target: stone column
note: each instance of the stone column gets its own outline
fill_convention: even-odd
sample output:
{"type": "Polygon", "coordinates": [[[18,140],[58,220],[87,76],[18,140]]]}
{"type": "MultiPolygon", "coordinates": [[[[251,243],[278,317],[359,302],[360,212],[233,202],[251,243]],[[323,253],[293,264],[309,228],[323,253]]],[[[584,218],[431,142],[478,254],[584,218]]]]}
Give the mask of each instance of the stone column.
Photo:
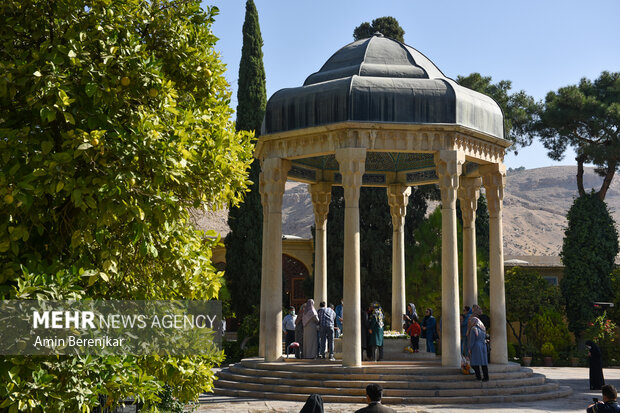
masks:
{"type": "Polygon", "coordinates": [[[331,184],[326,182],[319,183],[310,185],[310,191],[313,205],[315,220],[315,244],[314,287],[314,298],[315,304],[318,308],[319,303],[323,301],[327,303],[327,223],[327,217],[329,210],[329,206],[331,199],[331,184]]]}
{"type": "Polygon", "coordinates": [[[404,230],[406,211],[411,188],[402,184],[392,184],[387,187],[388,199],[393,227],[392,258],[392,330],[402,331],[402,315],[406,310],[405,285],[405,262],[404,239],[404,230]]]}
{"type": "Polygon", "coordinates": [[[282,200],[288,171],[290,167],[290,161],[278,158],[269,158],[262,161],[261,196],[263,201],[268,207],[266,224],[263,228],[263,256],[261,286],[261,324],[260,332],[263,337],[265,361],[276,361],[282,357],[282,264],[282,200]]]}
{"type": "Polygon", "coordinates": [[[359,221],[359,200],[362,177],[365,171],[366,148],[341,148],[336,150],[335,156],[338,162],[344,191],[345,201],[343,282],[343,312],[345,316],[343,322],[343,328],[345,332],[343,340],[343,366],[349,366],[360,367],[362,362],[361,345],[361,300],[360,277],[360,244],[359,221]]]}
{"type": "Polygon", "coordinates": [[[471,178],[461,177],[458,192],[462,214],[463,226],[463,305],[471,306],[477,303],[477,268],[476,245],[476,233],[475,229],[477,202],[480,192],[480,187],[482,183],[482,178],[471,178]]]}
{"type": "Polygon", "coordinates": [[[435,154],[435,160],[441,193],[442,213],[442,294],[441,329],[442,365],[448,367],[460,367],[460,337],[458,263],[457,238],[456,209],[457,192],[459,184],[459,178],[465,158],[462,152],[455,150],[443,150],[435,154]]]}
{"type": "Polygon", "coordinates": [[[262,161],[261,164],[261,171],[259,177],[259,190],[261,197],[263,216],[262,256],[261,263],[261,294],[259,306],[259,357],[265,357],[265,337],[266,333],[265,328],[265,305],[262,304],[267,302],[267,291],[263,287],[266,283],[265,278],[269,268],[268,259],[266,252],[268,250],[267,237],[269,210],[268,194],[265,191],[265,185],[264,174],[262,170],[262,161]]]}
{"type": "Polygon", "coordinates": [[[489,214],[489,255],[490,277],[490,313],[491,325],[490,332],[492,349],[490,362],[500,364],[508,364],[507,343],[504,272],[502,214],[503,192],[505,184],[506,170],[504,164],[493,164],[481,167],[480,172],[486,192],[489,214]]]}

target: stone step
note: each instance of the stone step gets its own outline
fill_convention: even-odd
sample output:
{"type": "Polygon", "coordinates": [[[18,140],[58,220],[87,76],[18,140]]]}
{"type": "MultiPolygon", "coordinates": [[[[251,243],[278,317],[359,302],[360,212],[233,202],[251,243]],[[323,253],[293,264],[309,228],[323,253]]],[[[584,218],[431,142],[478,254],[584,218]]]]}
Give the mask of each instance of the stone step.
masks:
{"type": "MultiPolygon", "coordinates": [[[[524,402],[565,397],[571,394],[572,390],[566,386],[556,387],[556,388],[535,393],[531,393],[511,394],[505,393],[493,395],[477,395],[436,397],[435,393],[422,397],[399,397],[387,396],[382,399],[383,404],[418,404],[422,405],[431,404],[457,404],[461,405],[476,404],[507,403],[524,402]]],[[[305,394],[287,393],[281,393],[265,391],[253,391],[218,387],[214,389],[215,395],[235,397],[295,401],[304,402],[310,393],[305,394]]],[[[327,394],[322,396],[325,403],[353,403],[366,404],[365,396],[331,395],[327,394]]]]}
{"type": "MultiPolygon", "coordinates": [[[[431,376],[454,375],[461,375],[459,368],[442,367],[438,361],[394,362],[364,362],[361,367],[345,367],[341,365],[341,360],[337,360],[332,362],[323,359],[311,360],[284,359],[283,361],[275,362],[265,362],[259,358],[241,359],[240,365],[248,368],[264,370],[288,371],[306,374],[307,373],[318,373],[325,374],[326,372],[333,373],[356,374],[397,374],[415,376],[426,375],[431,376]]],[[[500,373],[522,371],[532,371],[531,369],[522,367],[516,363],[509,363],[507,364],[493,364],[489,365],[489,371],[495,373],[500,373]]]]}
{"type": "MultiPolygon", "coordinates": [[[[557,383],[549,383],[530,385],[511,387],[502,387],[490,386],[485,382],[478,382],[478,386],[471,388],[460,388],[456,382],[454,388],[430,389],[419,389],[393,388],[389,382],[384,388],[384,397],[400,397],[404,398],[419,397],[427,397],[430,395],[437,397],[447,397],[470,396],[533,393],[539,393],[554,390],[558,388],[557,383]]],[[[331,387],[322,385],[314,386],[302,386],[294,385],[284,382],[277,384],[266,384],[251,382],[244,382],[224,380],[219,380],[217,384],[218,388],[230,388],[251,391],[260,391],[289,394],[294,393],[306,395],[316,393],[323,395],[335,395],[356,396],[363,397],[365,394],[365,388],[361,387],[355,388],[331,387]]]]}
{"type": "MultiPolygon", "coordinates": [[[[464,375],[459,372],[455,373],[451,370],[442,374],[418,374],[407,372],[409,374],[402,374],[401,369],[395,372],[387,370],[374,373],[350,372],[336,368],[332,369],[327,369],[323,368],[322,372],[314,372],[282,370],[266,370],[246,367],[239,365],[235,365],[228,368],[227,370],[234,373],[247,376],[262,377],[272,377],[284,379],[311,379],[323,381],[326,380],[341,380],[390,381],[405,381],[421,383],[430,381],[437,382],[443,381],[450,382],[465,380],[475,380],[473,375],[464,375]]],[[[515,379],[531,377],[533,373],[531,369],[525,368],[519,370],[504,372],[489,369],[489,373],[495,380],[506,379],[515,379]]]]}
{"type": "MultiPolygon", "coordinates": [[[[396,389],[453,389],[457,384],[460,389],[478,388],[481,384],[472,376],[462,376],[457,380],[442,380],[438,381],[432,380],[419,381],[405,380],[395,380],[391,377],[388,379],[373,379],[366,376],[356,380],[349,377],[337,379],[329,375],[313,379],[306,377],[261,376],[258,370],[250,372],[244,369],[226,369],[217,374],[221,380],[244,382],[251,382],[263,384],[278,384],[285,383],[292,386],[309,387],[352,388],[364,389],[369,381],[380,384],[385,388],[396,389]]],[[[540,385],[545,383],[545,376],[537,374],[531,376],[502,378],[493,376],[493,380],[484,384],[488,387],[507,387],[540,385]]]]}

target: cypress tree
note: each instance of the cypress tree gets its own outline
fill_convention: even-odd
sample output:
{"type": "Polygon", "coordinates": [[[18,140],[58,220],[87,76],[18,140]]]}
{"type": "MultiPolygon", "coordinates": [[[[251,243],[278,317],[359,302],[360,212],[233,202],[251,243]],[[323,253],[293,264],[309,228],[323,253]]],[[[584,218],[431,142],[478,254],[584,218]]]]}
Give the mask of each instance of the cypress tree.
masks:
{"type": "Polygon", "coordinates": [[[605,202],[601,200],[597,193],[593,192],[576,198],[567,215],[568,225],[566,230],[561,253],[562,261],[565,267],[564,276],[559,283],[566,307],[566,313],[570,330],[580,339],[588,323],[593,320],[595,316],[593,301],[605,301],[612,298],[613,294],[611,284],[614,260],[619,251],[618,236],[614,223],[605,202]]]}
{"type": "MultiPolygon", "coordinates": [[[[260,303],[260,289],[262,254],[262,207],[259,189],[260,163],[255,159],[249,171],[249,179],[253,182],[246,196],[243,203],[230,209],[228,219],[230,231],[225,240],[226,250],[226,285],[230,293],[232,309],[239,320],[244,316],[252,312],[252,307],[260,303]]],[[[239,69],[237,119],[236,126],[237,130],[255,131],[255,136],[258,138],[266,106],[266,89],[262,47],[263,43],[259,23],[258,13],[253,0],[247,0],[243,30],[243,39],[242,54],[239,69]]]]}

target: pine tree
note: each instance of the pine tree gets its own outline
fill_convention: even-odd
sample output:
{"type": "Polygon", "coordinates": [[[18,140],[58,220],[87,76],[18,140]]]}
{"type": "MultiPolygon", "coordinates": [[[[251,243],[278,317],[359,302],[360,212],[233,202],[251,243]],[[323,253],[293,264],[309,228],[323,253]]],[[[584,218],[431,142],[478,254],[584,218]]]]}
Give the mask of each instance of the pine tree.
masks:
{"type": "MultiPolygon", "coordinates": [[[[259,187],[260,164],[256,159],[251,166],[249,177],[253,183],[242,204],[229,210],[228,223],[231,230],[225,239],[226,251],[226,285],[230,293],[233,310],[239,320],[244,316],[252,312],[252,306],[260,303],[260,289],[262,254],[262,208],[259,187]]],[[[253,0],[247,0],[243,30],[243,40],[242,53],[239,70],[237,118],[236,129],[241,130],[253,131],[258,138],[266,106],[265,72],[263,64],[262,41],[257,10],[253,0]]]]}
{"type": "Polygon", "coordinates": [[[614,267],[614,260],[619,251],[618,236],[613,219],[609,213],[606,203],[600,199],[596,192],[580,196],[575,200],[567,215],[568,225],[566,230],[561,253],[562,261],[565,267],[564,276],[560,282],[561,291],[565,302],[569,328],[579,339],[588,322],[595,318],[593,302],[609,300],[613,293],[611,287],[611,274],[614,267]]]}

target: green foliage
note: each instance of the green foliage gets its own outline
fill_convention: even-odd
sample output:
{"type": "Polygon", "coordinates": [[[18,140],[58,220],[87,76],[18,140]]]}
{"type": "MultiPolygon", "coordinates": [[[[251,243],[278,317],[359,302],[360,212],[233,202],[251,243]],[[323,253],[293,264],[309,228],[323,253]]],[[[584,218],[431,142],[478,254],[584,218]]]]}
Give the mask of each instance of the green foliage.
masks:
{"type": "MultiPolygon", "coordinates": [[[[237,317],[241,319],[252,311],[252,305],[260,302],[260,288],[262,261],[262,231],[263,215],[259,187],[260,165],[258,160],[253,161],[250,171],[251,186],[241,205],[230,209],[228,219],[230,231],[226,238],[226,279],[231,298],[231,305],[237,317]]],[[[263,44],[257,10],[253,1],[247,0],[245,20],[243,27],[243,40],[242,53],[239,70],[237,120],[236,126],[238,130],[254,131],[258,138],[266,106],[266,88],[262,49],[263,44]]]]}
{"type": "Polygon", "coordinates": [[[238,339],[243,343],[242,347],[245,347],[253,345],[258,345],[260,320],[260,312],[258,306],[252,306],[252,312],[244,317],[241,323],[240,327],[238,331],[238,339]]]}
{"type": "Polygon", "coordinates": [[[610,301],[617,304],[614,307],[609,309],[608,312],[610,319],[618,325],[620,321],[620,267],[616,267],[612,272],[610,279],[611,283],[612,299],[610,301]]]}
{"type": "Polygon", "coordinates": [[[516,154],[518,147],[528,146],[532,143],[533,135],[530,130],[532,118],[536,113],[538,107],[532,97],[528,95],[522,90],[514,93],[510,93],[512,86],[511,81],[506,80],[502,80],[497,83],[492,83],[492,77],[487,77],[483,76],[479,73],[472,73],[467,76],[458,76],[457,81],[460,85],[482,93],[487,95],[494,99],[502,109],[504,117],[505,140],[506,138],[517,145],[512,148],[516,154]]]}
{"type": "MultiPolygon", "coordinates": [[[[583,77],[578,85],[570,85],[548,93],[543,104],[538,110],[539,118],[534,124],[535,130],[539,135],[544,145],[549,151],[548,156],[555,160],[562,160],[567,147],[572,147],[578,155],[577,160],[579,164],[592,163],[598,167],[597,173],[605,177],[598,195],[603,199],[614,175],[620,169],[620,72],[612,73],[605,71],[593,82],[583,77]]],[[[582,181],[578,176],[580,194],[585,194],[582,181]]]]}
{"type": "Polygon", "coordinates": [[[553,357],[557,356],[557,354],[555,348],[551,342],[546,342],[542,345],[541,350],[541,355],[544,357],[553,357]]]}
{"type": "MultiPolygon", "coordinates": [[[[406,262],[406,282],[407,302],[414,302],[421,317],[425,308],[432,308],[434,317],[439,317],[441,312],[441,290],[442,270],[441,266],[442,260],[441,256],[442,252],[442,213],[441,206],[438,206],[419,227],[415,232],[415,244],[406,247],[409,251],[408,256],[412,257],[410,261],[406,262]]],[[[462,239],[462,226],[460,220],[457,220],[457,237],[460,243],[462,239]]],[[[459,269],[462,263],[461,248],[459,248],[459,269]]]]}
{"type": "Polygon", "coordinates": [[[404,30],[395,18],[390,16],[373,19],[372,23],[364,22],[354,29],[353,36],[354,40],[358,40],[371,37],[377,32],[381,32],[384,36],[398,41],[404,44],[404,30]]]}
{"type": "MultiPolygon", "coordinates": [[[[252,156],[251,134],[234,132],[223,65],[214,49],[215,39],[210,28],[218,9],[201,10],[198,0],[158,1],[130,0],[122,2],[61,0],[56,2],[7,0],[2,5],[0,72],[0,221],[0,295],[5,298],[40,299],[114,298],[119,299],[205,299],[217,297],[221,276],[210,264],[210,248],[220,242],[192,229],[188,208],[204,208],[239,202],[246,187],[246,172],[252,156]]],[[[82,411],[94,407],[100,394],[118,400],[132,395],[149,407],[158,404],[164,384],[174,388],[174,397],[185,402],[212,388],[213,366],[221,361],[222,353],[198,357],[151,356],[69,357],[8,357],[0,360],[0,404],[11,409],[39,408],[44,411],[82,411]]]]}
{"type": "MultiPolygon", "coordinates": [[[[360,216],[360,253],[362,296],[362,305],[367,305],[374,301],[378,301],[386,309],[391,307],[391,288],[385,288],[391,285],[392,251],[392,223],[387,196],[386,188],[362,187],[359,200],[360,216]]],[[[327,235],[328,249],[328,272],[330,280],[328,284],[328,301],[338,303],[342,295],[343,248],[344,242],[344,193],[342,187],[333,186],[332,195],[328,217],[327,235]]],[[[424,218],[427,206],[426,201],[434,192],[429,189],[412,188],[412,192],[409,198],[405,220],[405,238],[406,243],[414,241],[413,232],[424,218]]]]}
{"type": "Polygon", "coordinates": [[[528,344],[538,351],[542,351],[542,348],[545,343],[550,343],[555,351],[568,352],[571,346],[571,338],[566,324],[561,313],[551,309],[546,309],[541,313],[534,315],[530,320],[525,328],[525,335],[527,336],[528,344]]]}
{"type": "Polygon", "coordinates": [[[509,359],[513,359],[517,356],[517,352],[514,343],[508,343],[507,346],[507,350],[509,359]]]}
{"type": "Polygon", "coordinates": [[[617,363],[620,353],[616,340],[618,333],[618,325],[608,318],[606,312],[603,312],[600,316],[596,317],[593,322],[588,323],[588,327],[584,335],[587,338],[598,344],[602,352],[605,365],[611,365],[614,358],[617,363]]]}
{"type": "Polygon", "coordinates": [[[561,299],[559,289],[551,285],[546,281],[535,271],[519,267],[515,267],[506,272],[505,279],[506,313],[507,322],[518,341],[520,348],[523,347],[522,334],[531,319],[536,315],[546,310],[558,308],[561,299]]]}
{"type": "Polygon", "coordinates": [[[562,246],[561,257],[565,267],[564,276],[560,282],[560,286],[566,309],[570,329],[579,339],[588,323],[595,318],[593,302],[598,301],[607,301],[613,297],[613,293],[611,289],[611,274],[614,267],[614,260],[619,251],[618,236],[613,219],[610,215],[606,204],[594,192],[576,198],[567,215],[568,224],[562,246]]]}

